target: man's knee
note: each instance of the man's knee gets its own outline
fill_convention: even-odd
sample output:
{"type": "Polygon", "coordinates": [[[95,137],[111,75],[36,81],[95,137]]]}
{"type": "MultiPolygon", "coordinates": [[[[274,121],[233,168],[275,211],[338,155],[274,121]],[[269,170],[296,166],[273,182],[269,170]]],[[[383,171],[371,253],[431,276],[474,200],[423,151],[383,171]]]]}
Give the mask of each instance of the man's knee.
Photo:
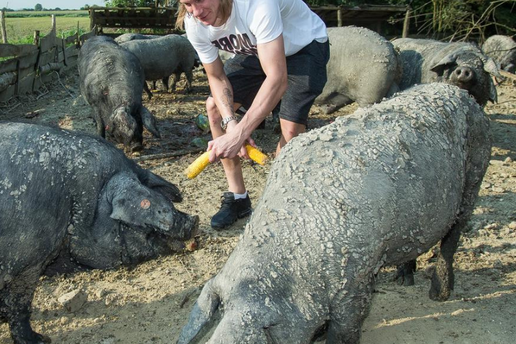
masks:
{"type": "Polygon", "coordinates": [[[293,138],[306,131],[306,126],[302,124],[300,124],[293,122],[281,120],[281,129],[282,135],[287,143],[289,141],[293,138]]]}

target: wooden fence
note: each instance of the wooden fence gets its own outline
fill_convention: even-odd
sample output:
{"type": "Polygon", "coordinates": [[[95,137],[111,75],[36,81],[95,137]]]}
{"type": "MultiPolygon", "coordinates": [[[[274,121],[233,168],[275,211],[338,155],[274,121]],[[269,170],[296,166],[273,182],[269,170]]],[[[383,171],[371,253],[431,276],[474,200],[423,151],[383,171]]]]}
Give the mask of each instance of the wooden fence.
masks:
{"type": "Polygon", "coordinates": [[[95,35],[95,29],[89,33],[81,35],[77,34],[61,39],[56,36],[55,24],[52,29],[48,34],[43,37],[39,37],[39,32],[35,32],[35,44],[29,44],[18,45],[8,44],[0,44],[0,58],[4,58],[0,63],[0,102],[5,102],[14,97],[33,93],[37,91],[46,83],[53,80],[59,75],[53,72],[61,73],[73,68],[77,68],[77,61],[79,49],[83,42],[90,37],[95,35]]]}
{"type": "MultiPolygon", "coordinates": [[[[96,27],[102,32],[104,28],[115,29],[121,28],[130,29],[140,29],[144,28],[163,29],[170,32],[174,30],[176,17],[176,7],[170,7],[132,8],[94,7],[89,9],[90,19],[90,28],[96,27]]],[[[408,9],[406,6],[370,5],[362,5],[360,6],[317,6],[311,7],[312,11],[319,15],[328,27],[350,25],[361,26],[366,27],[381,33],[382,27],[390,18],[394,17],[403,18],[408,9]]]]}
{"type": "Polygon", "coordinates": [[[148,7],[150,8],[138,7],[121,8],[113,7],[94,7],[89,9],[90,23],[90,28],[97,27],[100,32],[105,28],[116,29],[120,28],[131,29],[141,29],[145,28],[158,29],[163,29],[170,32],[174,31],[175,23],[176,7],[148,7]]]}

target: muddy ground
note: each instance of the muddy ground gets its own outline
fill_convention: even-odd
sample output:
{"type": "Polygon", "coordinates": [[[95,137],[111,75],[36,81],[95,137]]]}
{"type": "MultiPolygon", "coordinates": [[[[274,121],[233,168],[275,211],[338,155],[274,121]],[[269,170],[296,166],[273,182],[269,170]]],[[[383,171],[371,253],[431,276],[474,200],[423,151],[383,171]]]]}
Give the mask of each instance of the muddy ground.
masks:
{"type": "MultiPolygon", "coordinates": [[[[203,150],[193,144],[195,138],[209,139],[209,133],[203,133],[195,123],[195,117],[204,112],[204,101],[208,93],[205,75],[198,71],[195,75],[193,93],[185,94],[182,82],[175,93],[155,92],[151,102],[144,96],[144,103],[157,117],[163,138],[156,139],[145,133],[145,150],[139,155],[131,156],[142,165],[177,185],[183,192],[184,202],[175,206],[183,211],[200,216],[200,236],[198,249],[160,258],[140,265],[133,269],[122,268],[114,271],[91,271],[42,278],[34,299],[32,321],[35,331],[47,334],[55,344],[120,344],[174,343],[203,284],[221,268],[243,232],[246,220],[240,220],[227,231],[217,232],[210,228],[209,219],[219,208],[221,195],[227,188],[221,165],[211,165],[195,179],[187,180],[182,172],[203,150]],[[63,304],[61,298],[70,292],[76,292],[78,296],[72,304],[63,304]]],[[[499,103],[486,106],[494,143],[489,169],[483,183],[475,211],[455,257],[456,281],[455,290],[448,301],[440,303],[429,300],[427,295],[429,283],[427,270],[434,260],[432,251],[420,257],[415,287],[402,287],[393,282],[393,268],[385,268],[379,274],[372,309],[363,327],[362,344],[440,343],[489,344],[514,344],[516,336],[516,92],[514,84],[508,83],[498,87],[499,103]]],[[[54,125],[94,133],[94,124],[89,107],[80,96],[77,72],[68,72],[39,93],[0,105],[0,115],[2,119],[27,121],[54,125]]],[[[263,167],[247,161],[243,164],[248,190],[255,205],[261,195],[270,165],[263,167]]],[[[253,136],[257,144],[272,159],[278,136],[274,131],[272,121],[268,118],[265,130],[257,130],[253,136]]],[[[355,110],[357,106],[351,105],[330,116],[324,115],[316,106],[312,109],[309,128],[319,127],[355,110]]],[[[0,324],[0,344],[11,344],[7,324],[0,324]]]]}

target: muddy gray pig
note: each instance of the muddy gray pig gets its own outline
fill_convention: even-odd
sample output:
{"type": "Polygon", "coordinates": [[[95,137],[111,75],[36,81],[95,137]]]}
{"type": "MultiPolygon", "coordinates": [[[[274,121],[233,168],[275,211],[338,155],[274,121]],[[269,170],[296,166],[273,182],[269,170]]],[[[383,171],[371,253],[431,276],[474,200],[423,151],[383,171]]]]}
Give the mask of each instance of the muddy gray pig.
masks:
{"type": "Polygon", "coordinates": [[[497,98],[496,88],[490,75],[500,77],[499,71],[494,61],[486,55],[474,44],[462,42],[445,43],[429,39],[420,39],[402,38],[391,41],[394,46],[399,49],[403,67],[403,74],[400,89],[407,89],[415,84],[437,82],[443,82],[455,85],[468,91],[482,107],[486,105],[487,101],[496,102],[497,98]]]}
{"type": "Polygon", "coordinates": [[[40,276],[47,266],[62,256],[69,257],[79,264],[92,268],[109,269],[124,265],[132,265],[170,252],[175,240],[185,240],[196,234],[198,217],[185,214],[176,210],[172,202],[181,200],[181,195],[177,187],[158,176],[140,167],[109,142],[101,138],[38,125],[0,122],[0,263],[0,318],[8,321],[15,344],[29,344],[42,343],[45,338],[31,329],[30,320],[32,298],[40,276]]]}
{"type": "Polygon", "coordinates": [[[142,105],[142,95],[144,84],[144,75],[142,67],[137,57],[130,52],[122,48],[111,38],[104,36],[97,36],[87,40],[80,50],[78,60],[81,92],[85,99],[92,106],[98,134],[106,138],[106,132],[118,142],[122,143],[132,151],[138,151],[143,149],[143,127],[145,127],[156,137],[160,136],[154,116],[142,105]]]}
{"type": "Polygon", "coordinates": [[[486,40],[482,46],[484,53],[493,59],[497,63],[501,69],[508,72],[515,73],[516,69],[516,43],[511,36],[497,35],[493,35],[486,40]]]}
{"type": "Polygon", "coordinates": [[[330,44],[330,59],[327,66],[328,80],[320,96],[316,99],[315,104],[324,105],[324,112],[331,113],[344,106],[356,101],[361,107],[380,102],[385,97],[389,97],[399,90],[398,84],[401,80],[401,61],[391,42],[373,31],[362,27],[346,26],[348,27],[327,28],[330,44]]]}
{"type": "MultiPolygon", "coordinates": [[[[187,81],[186,92],[190,92],[193,78],[193,69],[198,64],[195,50],[187,38],[176,34],[171,34],[153,39],[133,40],[121,43],[120,46],[130,51],[137,56],[143,67],[146,81],[162,80],[167,92],[169,89],[168,80],[169,76],[173,76],[170,88],[174,92],[176,84],[180,79],[181,74],[185,73],[187,81]]],[[[145,89],[150,99],[153,95],[145,84],[145,89]]]]}
{"type": "Polygon", "coordinates": [[[208,344],[264,343],[310,343],[324,333],[328,344],[357,344],[371,301],[375,275],[382,266],[401,263],[415,258],[441,240],[441,250],[429,295],[434,299],[445,300],[453,286],[452,262],[461,230],[471,213],[490,156],[489,123],[481,107],[463,90],[443,82],[414,87],[378,104],[359,109],[353,115],[340,117],[333,123],[295,138],[286,145],[272,167],[263,193],[238,244],[219,273],[206,283],[191,312],[188,323],[182,330],[178,343],[198,343],[215,326],[208,344]]]}
{"type": "Polygon", "coordinates": [[[117,37],[113,40],[119,44],[129,41],[133,40],[142,39],[151,39],[156,38],[161,36],[157,35],[148,35],[136,33],[125,33],[117,37]]]}

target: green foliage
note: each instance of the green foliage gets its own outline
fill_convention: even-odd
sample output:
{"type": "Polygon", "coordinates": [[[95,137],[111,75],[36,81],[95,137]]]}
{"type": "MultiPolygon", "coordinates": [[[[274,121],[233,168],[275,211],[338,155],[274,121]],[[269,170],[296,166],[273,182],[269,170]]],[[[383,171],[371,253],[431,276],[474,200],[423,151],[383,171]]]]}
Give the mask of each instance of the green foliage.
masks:
{"type": "Polygon", "coordinates": [[[42,11],[43,9],[42,5],[38,3],[38,4],[35,5],[34,10],[37,11],[42,11]]]}
{"type": "Polygon", "coordinates": [[[475,39],[481,41],[486,37],[495,34],[515,35],[516,31],[516,0],[492,0],[488,1],[482,0],[304,0],[308,5],[315,6],[331,5],[340,6],[358,6],[367,4],[374,5],[386,5],[409,6],[412,10],[410,33],[445,40],[468,40],[475,39]]]}
{"type": "Polygon", "coordinates": [[[421,35],[431,36],[448,40],[469,40],[474,39],[482,41],[487,37],[494,34],[503,34],[512,35],[516,33],[516,0],[495,0],[491,1],[475,0],[416,0],[412,2],[413,16],[417,33],[421,35]]]}

